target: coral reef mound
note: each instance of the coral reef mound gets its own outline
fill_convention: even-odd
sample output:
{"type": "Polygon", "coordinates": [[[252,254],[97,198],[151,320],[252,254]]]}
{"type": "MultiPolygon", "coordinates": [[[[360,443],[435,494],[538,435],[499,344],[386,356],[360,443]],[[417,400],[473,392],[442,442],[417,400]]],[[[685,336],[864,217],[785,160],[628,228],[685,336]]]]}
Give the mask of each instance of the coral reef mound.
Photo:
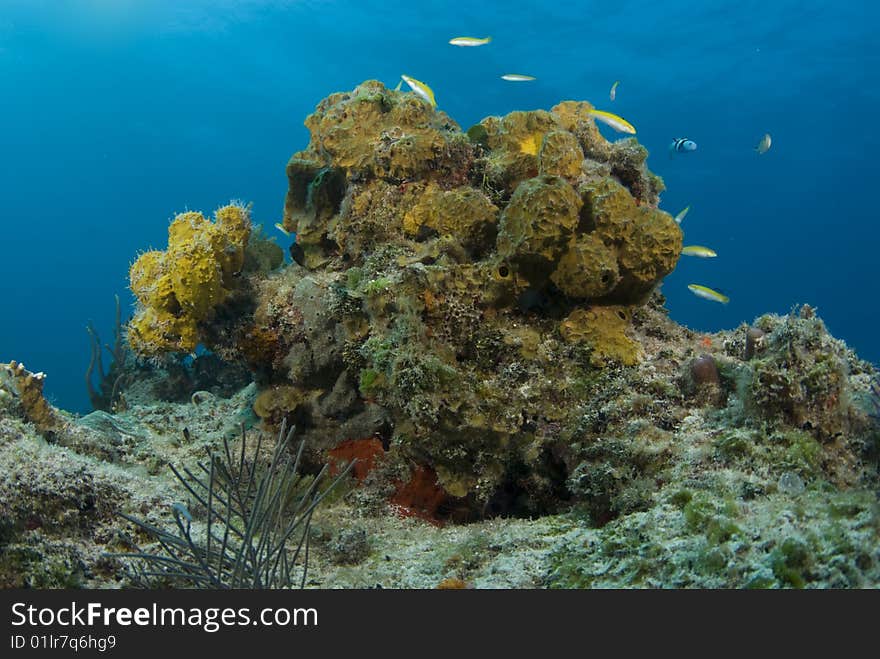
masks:
{"type": "MultiPolygon", "coordinates": [[[[223,268],[213,265],[214,278],[191,291],[189,309],[174,320],[186,326],[160,335],[156,348],[191,345],[198,323],[211,325],[212,348],[225,358],[248,364],[262,389],[254,411],[272,427],[286,418],[308,436],[316,463],[346,441],[377,437],[401,469],[429,469],[444,492],[468,511],[513,510],[526,515],[556,506],[565,487],[562,431],[578,394],[572,383],[592,378],[597,368],[636,364],[643,353],[630,325],[634,310],[644,305],[678,260],[682,235],[672,217],[656,208],[663,183],[646,169],[646,151],[632,138],[610,143],[597,130],[587,103],[565,102],[548,111],[520,112],[485,119],[464,133],[453,120],[413,94],[389,89],[377,81],[366,81],[351,92],[332,94],[305,121],[311,135],[308,147],[290,158],[283,226],[297,237],[291,247],[297,263],[252,284],[252,308],[206,317],[224,296],[223,268]]],[[[137,329],[167,310],[168,292],[156,302],[143,298],[153,314],[133,323],[137,329]]],[[[132,289],[140,290],[152,257],[145,255],[132,289]]]]}
{"type": "Polygon", "coordinates": [[[566,101],[550,109],[487,118],[465,132],[419,97],[371,81],[323,100],[306,122],[311,142],[290,159],[283,226],[295,235],[285,267],[280,248],[253,227],[245,205],[221,207],[213,223],[197,212],[178,215],[169,228],[168,249],[141,254],[129,273],[139,307],[126,336],[140,363],[120,359],[118,404],[78,419],[54,409],[42,395],[43,377],[16,364],[0,365],[0,586],[129,586],[136,578],[120,556],[149,540],[118,511],[161,528],[191,509],[193,533],[208,532],[190,495],[165,467],[171,462],[200,475],[199,460],[230,445],[249,466],[265,463],[258,439],[294,425],[306,444],[296,462],[305,480],[359,460],[309,528],[310,584],[328,586],[525,587],[859,587],[880,585],[880,472],[880,382],[876,370],[833,337],[810,306],[711,335],[696,333],[669,320],[658,288],[681,254],[681,231],[657,206],[663,183],[646,169],[646,151],[632,138],[609,142],[598,131],[585,102],[566,101]],[[176,396],[157,401],[160,381],[176,396]],[[211,353],[184,359],[200,343],[211,353]]]}

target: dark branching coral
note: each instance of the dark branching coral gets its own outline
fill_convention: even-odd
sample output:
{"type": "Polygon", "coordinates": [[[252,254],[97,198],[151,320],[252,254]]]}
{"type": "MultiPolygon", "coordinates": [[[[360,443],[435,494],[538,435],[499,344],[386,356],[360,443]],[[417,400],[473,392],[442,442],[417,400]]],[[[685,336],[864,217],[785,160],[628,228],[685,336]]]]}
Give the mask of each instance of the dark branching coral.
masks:
{"type": "Polygon", "coordinates": [[[137,574],[145,584],[170,583],[178,586],[201,588],[250,588],[255,589],[288,588],[296,585],[297,562],[302,558],[300,587],[304,586],[307,573],[310,522],[315,509],[352,468],[353,461],[323,490],[318,489],[327,467],[311,480],[300,475],[299,470],[305,441],[301,442],[295,457],[291,463],[289,449],[294,430],[283,423],[267,467],[258,465],[262,438],[257,441],[253,461],[246,460],[246,439],[243,427],[240,454],[235,457],[226,439],[220,456],[209,453],[207,465],[199,463],[200,474],[183,467],[183,473],[171,466],[174,475],[200,507],[205,519],[205,528],[199,532],[194,531],[194,516],[183,505],[175,505],[173,513],[177,532],[170,532],[123,513],[119,514],[136,525],[161,547],[163,555],[140,551],[112,556],[142,561],[137,574]],[[297,542],[292,554],[288,549],[289,542],[297,542]]]}

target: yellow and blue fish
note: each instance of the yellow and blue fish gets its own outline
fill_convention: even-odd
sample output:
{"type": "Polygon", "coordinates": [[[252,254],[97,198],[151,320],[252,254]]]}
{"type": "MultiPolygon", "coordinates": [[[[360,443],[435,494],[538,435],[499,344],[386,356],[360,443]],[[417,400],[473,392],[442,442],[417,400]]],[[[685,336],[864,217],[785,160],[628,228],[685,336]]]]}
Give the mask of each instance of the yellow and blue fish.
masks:
{"type": "Polygon", "coordinates": [[[401,77],[403,81],[407,83],[414,93],[421,98],[429,103],[433,107],[437,106],[433,91],[427,84],[416,79],[406,75],[402,75],[401,77]]]}
{"type": "Polygon", "coordinates": [[[674,219],[677,224],[681,224],[682,221],[686,216],[690,210],[690,206],[687,206],[674,217],[674,219]]]}
{"type": "Polygon", "coordinates": [[[727,304],[730,299],[726,294],[719,290],[710,288],[706,286],[697,284],[689,284],[688,289],[697,296],[707,300],[718,302],[722,304],[727,304]]]}
{"type": "Polygon", "coordinates": [[[466,37],[456,37],[450,40],[449,44],[462,47],[475,47],[485,45],[491,42],[491,37],[480,38],[470,37],[466,37]]]}
{"type": "Polygon", "coordinates": [[[612,102],[615,100],[616,96],[616,90],[620,82],[619,80],[614,82],[611,88],[609,93],[609,97],[612,102]]]}
{"type": "Polygon", "coordinates": [[[630,134],[635,134],[636,130],[634,126],[621,117],[612,113],[595,109],[590,109],[589,114],[593,117],[611,127],[618,132],[630,134]]]}
{"type": "Polygon", "coordinates": [[[713,258],[717,256],[717,253],[713,250],[707,247],[698,245],[684,246],[681,252],[682,255],[694,256],[704,258],[713,258]]]}

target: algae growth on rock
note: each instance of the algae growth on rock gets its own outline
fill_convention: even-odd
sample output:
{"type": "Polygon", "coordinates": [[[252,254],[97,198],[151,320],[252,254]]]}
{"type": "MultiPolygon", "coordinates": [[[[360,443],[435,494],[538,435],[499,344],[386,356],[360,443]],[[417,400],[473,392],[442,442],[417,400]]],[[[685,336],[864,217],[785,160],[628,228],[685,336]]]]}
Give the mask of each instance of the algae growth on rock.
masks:
{"type": "Polygon", "coordinates": [[[49,490],[31,486],[18,504],[15,481],[0,479],[1,530],[10,550],[0,556],[0,581],[14,585],[129,585],[124,565],[100,557],[133,546],[137,530],[112,517],[109,508],[168,521],[177,492],[162,467],[192,463],[243,425],[273,436],[284,420],[306,441],[303,467],[314,474],[326,463],[333,469],[355,457],[359,462],[338,498],[315,513],[313,585],[422,587],[453,583],[483,586],[868,586],[880,583],[877,420],[871,414],[876,371],[832,336],[808,307],[730,331],[702,336],[668,319],[658,287],[680,256],[681,229],[657,204],[664,185],[646,166],[647,153],[633,138],[608,143],[599,133],[584,101],[486,119],[467,130],[414,95],[388,89],[375,81],[326,97],[306,120],[310,143],[291,157],[282,227],[295,235],[292,263],[282,266],[280,248],[253,228],[249,208],[237,203],[218,209],[214,223],[199,213],[182,213],[171,224],[167,251],[147,251],[130,268],[137,313],[128,326],[130,348],[167,371],[135,371],[115,415],[96,412],[79,420],[53,409],[42,397],[41,379],[13,365],[0,371],[0,443],[7,466],[22,461],[49,490]],[[173,362],[201,345],[254,382],[233,396],[196,390],[189,399],[156,400],[155,389],[135,385],[169,372],[173,362]]]}

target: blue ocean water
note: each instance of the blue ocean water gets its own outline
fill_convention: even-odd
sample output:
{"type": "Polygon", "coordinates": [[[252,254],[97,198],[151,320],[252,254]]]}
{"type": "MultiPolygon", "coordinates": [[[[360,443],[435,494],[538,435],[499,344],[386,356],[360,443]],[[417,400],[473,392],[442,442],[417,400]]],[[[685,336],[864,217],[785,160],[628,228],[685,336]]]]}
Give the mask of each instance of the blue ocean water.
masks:
{"type": "Polygon", "coordinates": [[[586,100],[628,118],[651,153],[648,166],[667,181],[660,207],[672,213],[692,207],[683,224],[685,243],[711,246],[720,256],[710,260],[684,257],[662,286],[672,318],[700,331],[732,328],[765,312],[785,313],[800,302],[816,306],[832,332],[870,361],[880,361],[880,310],[875,291],[880,224],[875,198],[880,147],[880,54],[875,35],[880,5],[864,2],[690,0],[538,3],[515,0],[462,3],[433,1],[141,0],[0,0],[0,181],[4,251],[0,263],[0,361],[16,359],[48,374],[46,390],[53,403],[73,411],[90,411],[83,378],[90,354],[86,323],[93,322],[106,342],[112,339],[115,293],[130,308],[127,267],[141,250],[165,247],[168,220],[183,209],[210,211],[234,198],[253,202],[255,219],[270,229],[280,219],[286,187],[284,164],[309,138],[302,122],[324,96],[375,78],[393,87],[404,73],[431,84],[439,106],[465,129],[485,116],[549,107],[564,99],[586,100]],[[732,300],[725,306],[693,297],[688,283],[721,287],[732,300]],[[459,35],[493,36],[490,46],[456,49],[447,40],[459,35]],[[669,157],[668,143],[684,135],[699,143],[697,152],[669,157]],[[753,148],[766,131],[774,137],[771,151],[760,157],[753,148]],[[534,82],[511,84],[498,76],[511,72],[534,75],[534,82]],[[614,80],[621,80],[614,103],[607,96],[614,80]]]}

